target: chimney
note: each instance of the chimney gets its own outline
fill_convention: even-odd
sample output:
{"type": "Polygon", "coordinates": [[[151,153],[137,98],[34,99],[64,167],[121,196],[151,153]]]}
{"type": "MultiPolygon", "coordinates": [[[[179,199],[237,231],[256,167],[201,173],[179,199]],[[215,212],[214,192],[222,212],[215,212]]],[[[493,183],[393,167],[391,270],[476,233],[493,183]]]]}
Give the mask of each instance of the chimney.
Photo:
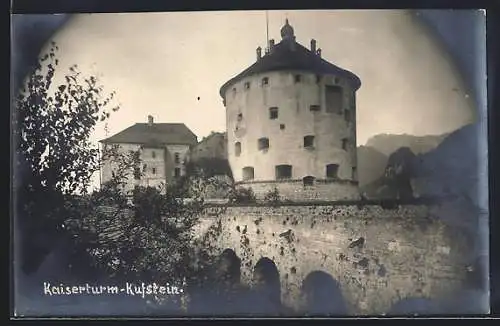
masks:
{"type": "Polygon", "coordinates": [[[154,122],[153,117],[154,116],[148,115],[148,125],[151,126],[152,126],[154,122]]]}
{"type": "Polygon", "coordinates": [[[269,50],[272,51],[275,45],[275,41],[274,39],[270,39],[269,42],[269,50]]]}
{"type": "Polygon", "coordinates": [[[257,56],[257,60],[260,60],[262,56],[262,49],[259,45],[259,48],[258,46],[256,50],[257,56]]]}
{"type": "Polygon", "coordinates": [[[318,48],[316,52],[319,57],[321,57],[321,50],[319,47],[319,50],[318,48]]]}
{"type": "Polygon", "coordinates": [[[316,52],[316,41],[315,39],[311,39],[310,45],[310,49],[313,54],[317,53],[316,52]]]}

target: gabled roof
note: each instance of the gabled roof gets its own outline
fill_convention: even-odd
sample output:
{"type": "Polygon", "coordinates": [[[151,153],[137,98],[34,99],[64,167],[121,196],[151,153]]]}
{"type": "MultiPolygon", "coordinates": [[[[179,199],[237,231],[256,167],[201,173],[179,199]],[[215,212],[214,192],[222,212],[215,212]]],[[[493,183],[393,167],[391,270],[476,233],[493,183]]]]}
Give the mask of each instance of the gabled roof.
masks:
{"type": "Polygon", "coordinates": [[[151,125],[147,123],[137,123],[106,139],[100,141],[100,142],[109,144],[116,143],[125,143],[134,144],[153,145],[176,144],[195,145],[197,142],[197,136],[183,123],[155,123],[151,125]]]}
{"type": "Polygon", "coordinates": [[[302,70],[319,74],[333,74],[342,76],[350,80],[355,90],[359,89],[361,82],[358,76],[351,72],[341,68],[321,58],[319,55],[312,52],[294,40],[285,39],[273,46],[271,51],[245,70],[225,83],[220,90],[220,94],[223,98],[227,89],[233,84],[251,75],[272,71],[289,70],[302,70]],[[292,42],[295,44],[290,44],[292,42]]]}

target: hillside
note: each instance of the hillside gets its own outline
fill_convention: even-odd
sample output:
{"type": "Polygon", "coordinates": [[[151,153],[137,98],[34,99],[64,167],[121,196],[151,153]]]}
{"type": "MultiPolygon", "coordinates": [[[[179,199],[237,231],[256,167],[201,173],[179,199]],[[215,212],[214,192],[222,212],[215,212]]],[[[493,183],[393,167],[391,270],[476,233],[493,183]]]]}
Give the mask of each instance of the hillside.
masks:
{"type": "Polygon", "coordinates": [[[400,135],[386,134],[380,134],[372,137],[368,140],[365,146],[372,147],[388,157],[390,155],[400,148],[405,147],[410,148],[412,152],[418,155],[429,151],[436,148],[446,137],[449,134],[438,135],[416,136],[405,134],[400,135]]]}

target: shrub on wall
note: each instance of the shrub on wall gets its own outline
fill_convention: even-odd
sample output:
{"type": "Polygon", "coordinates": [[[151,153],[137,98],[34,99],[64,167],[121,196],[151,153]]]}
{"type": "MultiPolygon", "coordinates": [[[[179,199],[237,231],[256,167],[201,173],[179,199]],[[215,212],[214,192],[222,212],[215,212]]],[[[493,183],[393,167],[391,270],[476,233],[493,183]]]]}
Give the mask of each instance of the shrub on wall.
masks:
{"type": "Polygon", "coordinates": [[[256,202],[256,198],[255,193],[254,193],[252,188],[235,188],[233,187],[229,193],[228,198],[230,203],[252,203],[256,202]]]}

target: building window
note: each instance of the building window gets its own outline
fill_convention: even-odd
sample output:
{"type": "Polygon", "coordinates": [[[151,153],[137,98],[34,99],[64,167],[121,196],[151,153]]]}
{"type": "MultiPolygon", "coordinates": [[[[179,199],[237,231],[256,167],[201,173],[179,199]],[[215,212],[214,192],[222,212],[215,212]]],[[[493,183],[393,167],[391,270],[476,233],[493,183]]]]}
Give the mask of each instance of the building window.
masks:
{"type": "Polygon", "coordinates": [[[269,79],[268,77],[264,77],[262,80],[262,85],[265,86],[263,85],[268,85],[269,83],[269,79]]]}
{"type": "Polygon", "coordinates": [[[320,111],[320,105],[310,105],[310,111],[320,111]]]}
{"type": "Polygon", "coordinates": [[[242,170],[242,177],[244,181],[251,180],[255,179],[254,178],[254,168],[252,167],[244,167],[242,170]]]}
{"type": "Polygon", "coordinates": [[[280,130],[284,130],[285,128],[285,124],[280,124],[280,130]]]}
{"type": "Polygon", "coordinates": [[[240,142],[236,142],[235,145],[235,156],[240,156],[241,152],[241,144],[240,142]]]}
{"type": "Polygon", "coordinates": [[[250,82],[245,82],[244,86],[245,90],[249,89],[250,87],[250,82]]]}
{"type": "Polygon", "coordinates": [[[179,177],[181,176],[181,169],[179,168],[175,168],[174,171],[174,177],[178,178],[179,177]]]}
{"type": "Polygon", "coordinates": [[[269,110],[269,115],[270,119],[277,119],[278,117],[278,107],[271,107],[269,110]]]}
{"type": "Polygon", "coordinates": [[[275,174],[276,180],[287,179],[291,178],[292,176],[292,166],[290,165],[278,165],[276,166],[275,167],[275,174]]]}
{"type": "Polygon", "coordinates": [[[305,186],[313,186],[314,184],[315,178],[312,176],[307,176],[302,179],[304,187],[305,186]]]}
{"type": "Polygon", "coordinates": [[[156,158],[156,152],[154,151],[152,151],[152,158],[156,158]]]}
{"type": "Polygon", "coordinates": [[[320,83],[322,78],[321,77],[320,75],[316,75],[316,83],[320,83]]]}
{"type": "Polygon", "coordinates": [[[334,83],[337,84],[339,83],[339,78],[337,77],[334,78],[334,83]]]}
{"type": "Polygon", "coordinates": [[[328,164],[326,167],[326,177],[329,178],[337,178],[338,176],[338,171],[339,165],[337,164],[328,164]]]}
{"type": "Polygon", "coordinates": [[[259,139],[258,140],[258,149],[260,150],[264,150],[269,148],[269,139],[264,137],[259,139]]]}
{"type": "Polygon", "coordinates": [[[243,117],[242,113],[239,113],[237,117],[237,121],[242,121],[243,117]]]}
{"type": "Polygon", "coordinates": [[[232,90],[234,96],[236,94],[236,90],[235,86],[232,90]]]}
{"type": "Polygon", "coordinates": [[[156,168],[152,168],[152,174],[155,175],[156,173],[156,168]]]}
{"type": "Polygon", "coordinates": [[[304,136],[303,140],[304,144],[303,143],[304,148],[314,148],[314,139],[315,137],[311,135],[307,135],[309,136],[304,136]]]}
{"type": "Polygon", "coordinates": [[[327,85],[325,88],[326,111],[326,112],[333,113],[331,112],[340,113],[342,112],[342,88],[338,86],[327,85]]]}
{"type": "Polygon", "coordinates": [[[300,83],[301,81],[301,75],[295,75],[294,78],[294,82],[296,83],[300,83]]]}
{"type": "Polygon", "coordinates": [[[176,164],[179,164],[180,162],[180,155],[179,153],[175,153],[174,156],[174,160],[176,164]]]}
{"type": "Polygon", "coordinates": [[[346,138],[344,138],[340,141],[342,141],[342,148],[343,150],[347,150],[348,146],[348,139],[346,138]]]}
{"type": "Polygon", "coordinates": [[[350,112],[349,110],[344,110],[344,118],[347,123],[349,123],[351,121],[351,117],[350,112]]]}

